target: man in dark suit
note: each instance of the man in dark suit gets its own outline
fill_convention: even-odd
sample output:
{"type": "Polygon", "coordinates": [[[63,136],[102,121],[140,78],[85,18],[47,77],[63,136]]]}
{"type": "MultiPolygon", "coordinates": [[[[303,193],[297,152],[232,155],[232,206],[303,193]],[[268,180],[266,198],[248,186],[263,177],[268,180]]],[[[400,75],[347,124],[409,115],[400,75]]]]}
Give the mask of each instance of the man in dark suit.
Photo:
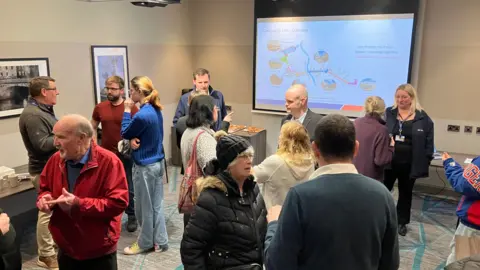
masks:
{"type": "Polygon", "coordinates": [[[288,114],[287,116],[282,119],[281,124],[282,125],[287,121],[292,121],[292,120],[300,122],[306,129],[309,135],[311,141],[313,141],[314,132],[318,122],[319,122],[322,117],[322,115],[312,112],[308,107],[308,94],[307,90],[304,85],[300,84],[293,84],[287,91],[285,95],[285,104],[288,114]]]}

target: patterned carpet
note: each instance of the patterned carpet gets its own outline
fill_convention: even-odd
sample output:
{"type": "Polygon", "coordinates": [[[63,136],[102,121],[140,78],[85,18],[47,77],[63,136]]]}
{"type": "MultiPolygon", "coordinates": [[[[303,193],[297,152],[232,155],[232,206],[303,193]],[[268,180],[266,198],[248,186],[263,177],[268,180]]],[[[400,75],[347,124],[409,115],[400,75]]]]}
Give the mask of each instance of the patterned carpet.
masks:
{"type": "MultiPolygon", "coordinates": [[[[443,269],[450,251],[448,247],[454,232],[456,223],[455,208],[457,201],[451,198],[421,194],[415,194],[413,204],[412,219],[407,236],[400,238],[401,269],[415,269],[430,270],[443,269]]],[[[179,251],[183,228],[183,221],[182,216],[178,214],[176,206],[178,185],[181,180],[180,168],[172,167],[168,169],[170,182],[165,187],[165,212],[167,216],[167,223],[169,238],[169,251],[162,253],[153,253],[130,256],[122,255],[123,248],[135,241],[137,234],[123,231],[118,247],[118,261],[119,269],[126,270],[135,269],[178,270],[183,269],[180,258],[179,251]]],[[[24,240],[21,247],[24,261],[24,269],[43,269],[36,266],[36,251],[35,228],[33,227],[25,232],[24,240]]],[[[123,220],[126,222],[126,215],[123,220]]]]}

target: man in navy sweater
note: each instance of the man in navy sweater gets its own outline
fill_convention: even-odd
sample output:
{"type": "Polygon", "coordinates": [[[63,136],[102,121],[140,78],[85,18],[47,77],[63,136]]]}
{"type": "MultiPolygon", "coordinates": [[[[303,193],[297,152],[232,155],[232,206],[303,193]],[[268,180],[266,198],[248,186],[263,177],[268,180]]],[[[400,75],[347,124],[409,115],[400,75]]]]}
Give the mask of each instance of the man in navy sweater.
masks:
{"type": "Polygon", "coordinates": [[[329,115],[322,118],[315,129],[313,147],[320,167],[311,175],[311,180],[296,186],[290,190],[283,206],[273,206],[267,217],[269,222],[265,245],[266,268],[270,270],[289,269],[354,269],[358,270],[385,269],[399,269],[399,251],[397,233],[397,219],[394,201],[391,194],[380,182],[358,174],[352,161],[360,146],[356,140],[354,124],[346,117],[339,115],[329,115]]]}
{"type": "MultiPolygon", "coordinates": [[[[188,115],[189,108],[189,104],[188,99],[191,94],[195,92],[203,92],[211,96],[214,100],[215,104],[218,108],[218,119],[222,120],[227,116],[227,112],[225,104],[223,94],[219,90],[215,90],[211,87],[210,82],[210,75],[209,71],[203,68],[198,68],[193,74],[193,79],[194,87],[191,91],[187,93],[182,95],[178,104],[175,115],[173,119],[173,125],[175,126],[180,118],[184,116],[188,115]]],[[[216,121],[211,128],[216,131],[223,129],[222,128],[222,121],[216,121]]]]}

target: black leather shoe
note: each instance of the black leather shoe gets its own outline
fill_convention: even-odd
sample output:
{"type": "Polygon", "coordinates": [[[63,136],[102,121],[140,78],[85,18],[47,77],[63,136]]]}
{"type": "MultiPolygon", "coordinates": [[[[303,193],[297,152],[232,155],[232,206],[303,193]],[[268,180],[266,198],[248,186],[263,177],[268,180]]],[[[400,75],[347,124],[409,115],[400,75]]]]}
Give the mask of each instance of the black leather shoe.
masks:
{"type": "Polygon", "coordinates": [[[402,236],[405,236],[407,233],[407,229],[406,225],[402,224],[400,224],[398,228],[398,234],[402,236]]]}
{"type": "Polygon", "coordinates": [[[128,219],[126,227],[128,232],[135,232],[137,229],[137,221],[135,216],[128,216],[128,219]]]}

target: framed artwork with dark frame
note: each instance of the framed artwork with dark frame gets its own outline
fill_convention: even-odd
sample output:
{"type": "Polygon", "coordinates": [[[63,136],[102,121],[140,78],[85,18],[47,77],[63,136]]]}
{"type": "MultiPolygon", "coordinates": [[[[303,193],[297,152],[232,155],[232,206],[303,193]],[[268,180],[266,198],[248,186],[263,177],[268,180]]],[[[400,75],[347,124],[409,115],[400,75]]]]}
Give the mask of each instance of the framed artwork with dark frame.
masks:
{"type": "Polygon", "coordinates": [[[0,59],[0,118],[4,118],[17,116],[21,114],[27,103],[29,96],[29,83],[32,78],[40,76],[50,76],[49,66],[49,62],[48,58],[9,58],[7,59],[0,59]]]}
{"type": "Polygon", "coordinates": [[[125,80],[125,86],[124,97],[129,97],[129,81],[128,58],[128,53],[127,46],[92,45],[91,48],[92,63],[94,87],[95,105],[103,101],[107,100],[107,93],[105,90],[105,83],[106,79],[112,76],[118,76],[125,80]]]}

